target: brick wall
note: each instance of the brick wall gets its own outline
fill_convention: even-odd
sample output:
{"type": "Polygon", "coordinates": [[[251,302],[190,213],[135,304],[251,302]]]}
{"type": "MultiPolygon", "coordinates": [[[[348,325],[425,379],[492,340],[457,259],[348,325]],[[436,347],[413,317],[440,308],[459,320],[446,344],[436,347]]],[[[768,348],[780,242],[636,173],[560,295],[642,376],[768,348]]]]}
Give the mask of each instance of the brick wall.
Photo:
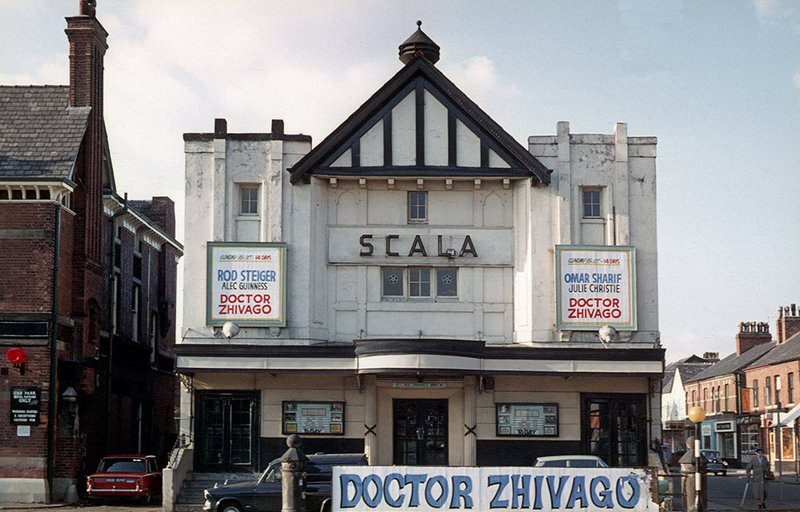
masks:
{"type": "Polygon", "coordinates": [[[687,414],[689,407],[698,406],[705,410],[707,416],[711,416],[728,412],[736,412],[738,407],[738,395],[735,376],[731,374],[705,380],[690,382],[685,385],[685,389],[687,393],[687,414]],[[727,406],[725,388],[727,384],[728,389],[727,400],[727,406]],[[695,400],[692,402],[692,392],[695,392],[695,400]],[[717,394],[719,395],[719,407],[716,398],[717,394]]]}
{"type": "Polygon", "coordinates": [[[758,407],[754,406],[755,400],[751,400],[751,409],[747,412],[758,413],[773,410],[776,406],[775,377],[779,375],[781,383],[780,400],[783,409],[790,408],[797,404],[800,400],[800,361],[795,360],[784,363],[745,370],[745,379],[747,387],[753,390],[753,381],[758,381],[758,407]],[[768,403],[766,395],[766,377],[770,377],[772,394],[772,400],[768,403]],[[789,373],[792,373],[793,395],[793,400],[789,400],[789,373]]]}

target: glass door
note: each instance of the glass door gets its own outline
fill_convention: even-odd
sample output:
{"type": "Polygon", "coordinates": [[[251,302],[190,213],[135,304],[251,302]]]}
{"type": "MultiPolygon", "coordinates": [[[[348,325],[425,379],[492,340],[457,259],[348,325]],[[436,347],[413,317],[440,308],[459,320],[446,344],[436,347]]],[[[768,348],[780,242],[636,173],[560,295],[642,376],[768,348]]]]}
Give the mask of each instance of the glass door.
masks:
{"type": "Polygon", "coordinates": [[[210,393],[198,393],[197,398],[198,412],[195,429],[197,441],[197,466],[200,471],[217,472],[235,472],[244,471],[248,472],[257,470],[258,412],[258,396],[251,393],[232,393],[228,394],[210,393]]]}
{"type": "Polygon", "coordinates": [[[422,399],[394,399],[393,403],[394,413],[394,464],[401,465],[419,465],[424,466],[435,465],[446,466],[448,462],[448,426],[447,422],[448,408],[448,400],[422,399]]]}
{"type": "Polygon", "coordinates": [[[588,454],[597,455],[613,467],[643,466],[647,463],[646,440],[647,436],[646,423],[645,398],[641,395],[584,395],[583,441],[588,454]]]}

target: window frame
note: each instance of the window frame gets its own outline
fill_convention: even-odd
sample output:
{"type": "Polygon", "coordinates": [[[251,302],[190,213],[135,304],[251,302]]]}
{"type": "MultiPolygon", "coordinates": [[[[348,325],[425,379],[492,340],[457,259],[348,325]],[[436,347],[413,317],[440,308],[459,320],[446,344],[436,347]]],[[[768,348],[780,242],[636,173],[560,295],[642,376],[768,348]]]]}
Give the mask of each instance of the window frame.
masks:
{"type": "Polygon", "coordinates": [[[394,301],[404,300],[409,301],[454,301],[458,300],[459,294],[459,267],[449,267],[410,265],[405,267],[391,266],[384,266],[380,267],[381,275],[381,300],[394,301]],[[402,294],[394,295],[386,295],[385,276],[384,272],[388,270],[399,270],[401,273],[401,278],[402,294]],[[439,272],[444,270],[453,271],[455,282],[454,286],[455,294],[441,295],[439,289],[439,272]],[[428,290],[428,295],[416,294],[412,294],[412,288],[421,283],[427,284],[428,290]],[[412,281],[412,271],[427,271],[427,282],[423,281],[412,281]]]}
{"type": "Polygon", "coordinates": [[[428,224],[428,209],[429,203],[427,191],[412,190],[407,192],[407,224],[428,224]],[[415,197],[420,197],[423,199],[422,204],[414,204],[413,199],[415,197]],[[418,211],[413,211],[416,210],[422,209],[422,215],[420,216],[418,211]]]}
{"type": "Polygon", "coordinates": [[[794,396],[794,372],[789,372],[787,375],[787,397],[788,403],[795,403],[794,396]]]}
{"type": "Polygon", "coordinates": [[[595,186],[587,186],[585,187],[581,187],[581,203],[582,209],[580,218],[590,220],[598,220],[603,218],[603,187],[595,186]],[[587,196],[591,195],[596,194],[596,202],[592,201],[587,201],[587,196]],[[591,209],[591,211],[587,211],[587,204],[591,209]],[[596,207],[596,216],[594,210],[596,207]]]}
{"type": "Polygon", "coordinates": [[[260,186],[257,184],[238,184],[239,196],[239,210],[238,215],[250,217],[259,215],[259,206],[260,186]],[[255,197],[245,197],[245,190],[249,193],[255,191],[255,197]],[[251,206],[256,211],[245,211],[245,205],[248,204],[248,210],[251,206]]]}
{"type": "Polygon", "coordinates": [[[753,408],[757,408],[760,407],[758,379],[754,379],[753,382],[752,388],[753,402],[753,408]]]}
{"type": "Polygon", "coordinates": [[[767,376],[765,379],[765,406],[768,406],[772,404],[772,395],[771,376],[767,376]]]}

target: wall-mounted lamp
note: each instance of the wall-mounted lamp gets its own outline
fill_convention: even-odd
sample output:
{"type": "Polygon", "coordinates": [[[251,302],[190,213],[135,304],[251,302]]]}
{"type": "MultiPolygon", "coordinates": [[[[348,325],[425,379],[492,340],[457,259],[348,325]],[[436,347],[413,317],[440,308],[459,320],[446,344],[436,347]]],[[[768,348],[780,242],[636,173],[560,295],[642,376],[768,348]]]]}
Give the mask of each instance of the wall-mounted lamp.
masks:
{"type": "Polygon", "coordinates": [[[23,349],[17,347],[13,347],[7,351],[6,356],[7,361],[20,371],[20,375],[25,375],[25,364],[28,360],[27,355],[23,349]]]}

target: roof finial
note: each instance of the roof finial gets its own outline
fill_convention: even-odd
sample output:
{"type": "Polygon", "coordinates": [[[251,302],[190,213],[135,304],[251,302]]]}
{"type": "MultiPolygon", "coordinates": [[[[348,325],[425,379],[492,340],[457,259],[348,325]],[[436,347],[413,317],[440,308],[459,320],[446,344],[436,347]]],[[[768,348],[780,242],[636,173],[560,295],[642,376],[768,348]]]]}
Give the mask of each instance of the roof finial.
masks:
{"type": "Polygon", "coordinates": [[[400,59],[404,64],[408,64],[416,57],[423,57],[428,60],[431,64],[435,64],[439,59],[439,46],[424,33],[421,29],[422,21],[417,19],[417,30],[399,46],[399,55],[400,59]]]}

